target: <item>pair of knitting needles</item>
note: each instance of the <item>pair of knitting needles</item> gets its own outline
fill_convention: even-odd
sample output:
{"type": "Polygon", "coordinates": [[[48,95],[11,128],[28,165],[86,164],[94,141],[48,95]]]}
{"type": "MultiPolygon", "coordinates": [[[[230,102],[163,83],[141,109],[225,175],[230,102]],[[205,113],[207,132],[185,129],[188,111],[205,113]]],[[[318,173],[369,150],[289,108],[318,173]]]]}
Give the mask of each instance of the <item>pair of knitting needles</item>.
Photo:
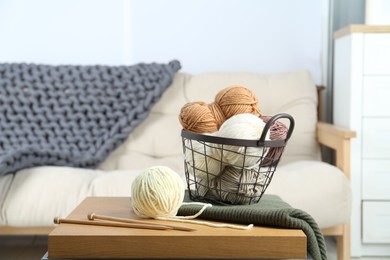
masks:
{"type": "Polygon", "coordinates": [[[181,226],[161,224],[153,223],[145,221],[131,219],[114,217],[101,215],[98,215],[94,213],[90,213],[88,216],[89,221],[81,220],[63,219],[58,217],[54,218],[54,223],[57,224],[63,223],[74,224],[86,225],[103,226],[115,227],[134,228],[146,229],[161,230],[168,230],[191,231],[195,231],[196,229],[181,226]],[[102,221],[93,221],[95,220],[104,220],[102,221]]]}

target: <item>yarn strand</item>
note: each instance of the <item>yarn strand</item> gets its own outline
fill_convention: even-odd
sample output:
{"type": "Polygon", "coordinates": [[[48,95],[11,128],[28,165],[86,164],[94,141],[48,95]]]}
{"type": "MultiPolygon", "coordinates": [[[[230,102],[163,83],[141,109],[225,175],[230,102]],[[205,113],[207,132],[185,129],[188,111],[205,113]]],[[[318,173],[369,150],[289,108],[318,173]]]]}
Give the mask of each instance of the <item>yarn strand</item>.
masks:
{"type": "Polygon", "coordinates": [[[182,205],[199,205],[203,206],[199,211],[199,212],[193,215],[189,216],[177,216],[174,218],[187,219],[192,219],[196,218],[201,215],[204,211],[206,209],[213,206],[212,205],[212,204],[207,203],[195,202],[183,202],[182,205]]]}
{"type": "Polygon", "coordinates": [[[217,228],[228,228],[242,230],[248,230],[250,229],[255,225],[251,224],[250,224],[246,226],[242,225],[238,225],[223,223],[210,223],[212,222],[194,220],[184,219],[173,217],[157,217],[156,219],[160,220],[169,221],[173,221],[185,223],[190,223],[195,224],[204,225],[217,228]]]}
{"type": "Polygon", "coordinates": [[[217,228],[229,228],[242,230],[246,230],[250,229],[255,225],[251,224],[246,226],[244,225],[239,225],[224,223],[213,223],[205,221],[193,220],[196,218],[201,215],[204,211],[206,209],[213,206],[212,205],[212,204],[207,203],[195,202],[183,202],[182,205],[199,205],[203,206],[196,214],[189,216],[182,216],[160,217],[155,217],[155,219],[167,221],[173,221],[185,223],[190,223],[195,224],[204,225],[217,228]]]}

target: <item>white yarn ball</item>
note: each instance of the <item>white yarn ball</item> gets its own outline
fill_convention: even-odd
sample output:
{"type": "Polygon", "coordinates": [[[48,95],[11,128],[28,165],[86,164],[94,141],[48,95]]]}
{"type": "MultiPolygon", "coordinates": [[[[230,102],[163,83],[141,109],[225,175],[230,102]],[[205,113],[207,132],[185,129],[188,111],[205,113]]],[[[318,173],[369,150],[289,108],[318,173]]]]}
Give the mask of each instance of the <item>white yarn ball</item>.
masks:
{"type": "Polygon", "coordinates": [[[189,172],[192,176],[195,181],[201,181],[196,178],[203,180],[211,180],[219,175],[223,171],[224,165],[218,157],[212,152],[216,149],[212,149],[210,143],[205,143],[193,140],[185,140],[185,147],[186,145],[185,154],[185,160],[187,164],[187,168],[189,172]]]}
{"type": "Polygon", "coordinates": [[[178,174],[170,168],[163,166],[154,166],[147,169],[137,176],[132,185],[131,192],[133,211],[139,216],[145,218],[168,217],[175,216],[183,201],[185,188],[182,180],[178,174]]]}
{"type": "Polygon", "coordinates": [[[260,196],[263,189],[266,181],[266,177],[264,171],[260,171],[253,169],[238,169],[234,167],[227,166],[218,178],[214,179],[212,188],[209,193],[205,196],[212,199],[221,200],[226,203],[239,204],[247,204],[253,202],[252,199],[255,200],[260,196]]]}
{"type": "MultiPolygon", "coordinates": [[[[236,115],[230,118],[223,123],[220,128],[215,134],[216,135],[222,137],[238,139],[259,140],[265,126],[265,124],[262,119],[257,116],[247,113],[236,115]]],[[[223,148],[227,150],[221,151],[219,148],[219,152],[223,154],[223,161],[232,166],[240,167],[251,168],[259,166],[260,158],[263,154],[263,147],[249,147],[228,145],[224,145],[223,148]]],[[[267,133],[266,139],[269,139],[269,133],[267,133]]]]}

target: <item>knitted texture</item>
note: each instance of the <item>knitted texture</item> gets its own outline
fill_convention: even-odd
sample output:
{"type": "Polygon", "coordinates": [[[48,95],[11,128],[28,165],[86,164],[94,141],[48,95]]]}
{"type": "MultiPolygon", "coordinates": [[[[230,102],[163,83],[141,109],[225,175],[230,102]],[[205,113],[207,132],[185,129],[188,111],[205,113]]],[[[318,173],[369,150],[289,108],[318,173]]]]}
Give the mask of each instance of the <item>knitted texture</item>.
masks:
{"type": "MultiPolygon", "coordinates": [[[[288,204],[275,195],[264,194],[259,203],[250,205],[220,206],[214,205],[206,209],[199,217],[204,219],[227,222],[245,224],[252,224],[262,226],[266,226],[297,229],[302,229],[307,237],[307,250],[314,260],[327,260],[325,241],[320,229],[314,219],[307,213],[301,210],[293,208],[288,204]]],[[[192,215],[199,211],[201,207],[196,205],[184,205],[179,209],[178,214],[183,216],[192,215]]],[[[187,193],[184,201],[190,201],[187,193]]]]}
{"type": "Polygon", "coordinates": [[[13,63],[0,64],[0,176],[25,168],[42,165],[72,166],[76,167],[91,168],[95,167],[105,159],[107,155],[127,138],[130,132],[147,117],[151,109],[171,83],[175,74],[180,68],[180,63],[174,60],[166,64],[151,63],[147,64],[141,63],[131,66],[81,66],[61,65],[57,66],[13,63]]]}

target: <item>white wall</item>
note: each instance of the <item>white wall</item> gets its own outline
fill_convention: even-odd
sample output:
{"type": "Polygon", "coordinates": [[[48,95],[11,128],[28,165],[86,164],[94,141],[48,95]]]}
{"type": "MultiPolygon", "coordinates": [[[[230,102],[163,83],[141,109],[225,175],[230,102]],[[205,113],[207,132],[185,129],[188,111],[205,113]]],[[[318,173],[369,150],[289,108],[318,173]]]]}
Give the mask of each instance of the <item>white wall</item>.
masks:
{"type": "Polygon", "coordinates": [[[166,60],[174,57],[180,59],[183,65],[183,70],[196,73],[213,70],[240,70],[270,72],[274,72],[305,69],[310,69],[317,82],[321,81],[321,54],[322,34],[321,0],[271,0],[267,1],[251,0],[196,0],[192,1],[172,0],[157,1],[153,0],[132,1],[130,14],[131,20],[131,46],[133,50],[131,60],[135,61],[150,60],[166,60]]]}
{"type": "Polygon", "coordinates": [[[33,0],[0,0],[0,62],[30,62],[56,64],[119,64],[123,62],[123,0],[33,0]]]}
{"type": "Polygon", "coordinates": [[[36,0],[0,0],[0,62],[31,62],[57,64],[129,64],[154,61],[166,62],[172,59],[180,60],[184,71],[194,73],[210,71],[250,71],[267,73],[306,69],[311,70],[317,84],[323,83],[323,14],[322,9],[324,0],[146,0],[36,0]]]}

